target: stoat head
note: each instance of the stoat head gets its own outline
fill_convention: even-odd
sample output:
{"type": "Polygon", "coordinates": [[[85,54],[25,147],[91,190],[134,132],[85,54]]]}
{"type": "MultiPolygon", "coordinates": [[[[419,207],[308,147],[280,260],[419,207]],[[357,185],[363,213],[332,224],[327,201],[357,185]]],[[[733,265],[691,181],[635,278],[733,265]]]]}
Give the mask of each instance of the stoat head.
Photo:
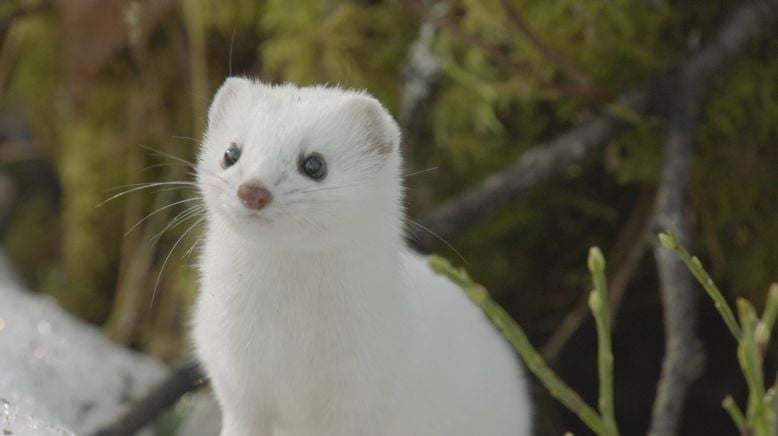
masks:
{"type": "Polygon", "coordinates": [[[257,243],[282,245],[287,248],[316,249],[344,243],[363,243],[373,235],[399,231],[402,209],[400,178],[399,128],[378,101],[365,93],[325,87],[296,87],[292,85],[273,86],[242,78],[228,78],[215,95],[209,111],[208,125],[197,163],[197,178],[207,209],[209,225],[219,226],[257,243]]]}

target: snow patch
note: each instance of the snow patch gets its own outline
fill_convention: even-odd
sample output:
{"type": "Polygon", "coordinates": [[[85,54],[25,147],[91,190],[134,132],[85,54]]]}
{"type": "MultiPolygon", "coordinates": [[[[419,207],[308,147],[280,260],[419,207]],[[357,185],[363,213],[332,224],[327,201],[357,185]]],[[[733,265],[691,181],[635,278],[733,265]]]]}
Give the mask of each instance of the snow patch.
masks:
{"type": "Polygon", "coordinates": [[[52,299],[36,295],[23,288],[0,251],[0,355],[0,406],[2,413],[0,432],[4,436],[89,434],[115,420],[130,403],[143,395],[167,374],[166,366],[148,357],[128,350],[113,343],[103,336],[100,330],[73,317],[60,308],[52,299]]]}

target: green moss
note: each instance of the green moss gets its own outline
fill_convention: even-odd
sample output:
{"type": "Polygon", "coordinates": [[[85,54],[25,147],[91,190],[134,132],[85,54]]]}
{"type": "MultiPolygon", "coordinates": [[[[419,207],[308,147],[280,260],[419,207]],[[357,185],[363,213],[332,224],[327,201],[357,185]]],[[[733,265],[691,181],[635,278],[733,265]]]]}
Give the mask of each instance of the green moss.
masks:
{"type": "Polygon", "coordinates": [[[109,296],[104,291],[113,273],[113,261],[117,253],[116,237],[120,229],[115,222],[108,221],[103,211],[94,207],[103,200],[101,173],[107,169],[104,144],[113,140],[109,132],[97,130],[93,125],[73,123],[62,138],[62,158],[59,163],[63,190],[63,262],[66,273],[66,283],[59,283],[47,291],[53,295],[67,308],[91,320],[103,320],[110,308],[108,304],[109,296]]]}
{"type": "Polygon", "coordinates": [[[11,29],[19,41],[19,53],[25,54],[16,58],[10,77],[7,92],[8,101],[24,102],[20,106],[25,115],[25,119],[35,134],[35,138],[43,148],[53,156],[57,154],[58,120],[67,115],[69,109],[66,102],[67,90],[63,75],[63,67],[61,63],[61,43],[53,17],[42,15],[22,19],[11,29]]]}
{"type": "Polygon", "coordinates": [[[755,51],[765,54],[741,62],[719,80],[715,87],[705,113],[705,125],[701,128],[694,187],[695,205],[700,225],[700,239],[712,261],[714,276],[729,278],[729,286],[738,294],[757,302],[765,301],[764,284],[774,279],[778,266],[778,222],[775,218],[778,214],[778,186],[775,169],[778,161],[778,130],[775,126],[778,110],[778,60],[766,54],[778,51],[778,38],[774,38],[755,51]]]}
{"type": "Polygon", "coordinates": [[[408,18],[407,12],[394,2],[379,6],[369,6],[347,1],[321,2],[268,0],[261,22],[262,29],[269,37],[261,47],[264,80],[291,81],[301,84],[323,83],[338,84],[342,86],[368,89],[391,108],[396,108],[399,83],[398,66],[402,64],[411,38],[415,37],[416,28],[408,18]],[[288,9],[293,9],[295,13],[289,14],[288,9]]]}
{"type": "Polygon", "coordinates": [[[17,266],[17,271],[26,284],[36,290],[40,289],[45,278],[51,274],[51,266],[59,257],[58,246],[61,235],[61,229],[56,210],[50,196],[42,193],[33,193],[14,211],[3,242],[4,248],[13,264],[17,266]]]}

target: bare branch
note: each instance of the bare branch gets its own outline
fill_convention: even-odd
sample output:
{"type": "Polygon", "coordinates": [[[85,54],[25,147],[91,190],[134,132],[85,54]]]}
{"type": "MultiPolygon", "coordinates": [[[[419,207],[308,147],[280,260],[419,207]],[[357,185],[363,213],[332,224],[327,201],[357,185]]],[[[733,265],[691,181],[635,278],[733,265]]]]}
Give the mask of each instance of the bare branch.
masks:
{"type": "Polygon", "coordinates": [[[11,214],[18,197],[18,188],[16,184],[6,172],[0,170],[0,241],[2,241],[4,235],[7,227],[10,221],[11,214]]]}
{"type": "MultiPolygon", "coordinates": [[[[696,313],[696,300],[690,274],[681,260],[658,243],[654,243],[654,253],[660,280],[660,291],[662,299],[665,333],[665,354],[652,413],[651,427],[648,434],[652,436],[676,435],[681,415],[690,384],[700,376],[703,367],[704,353],[700,341],[695,335],[696,313]]],[[[694,136],[699,116],[700,103],[698,93],[687,91],[679,95],[676,109],[668,115],[676,115],[670,118],[667,129],[664,161],[658,189],[655,216],[656,228],[671,230],[676,233],[683,244],[688,246],[689,234],[685,197],[689,184],[694,136]]]]}
{"type": "MultiPolygon", "coordinates": [[[[659,183],[655,213],[655,221],[657,229],[674,231],[682,245],[689,245],[690,236],[685,198],[689,184],[695,135],[707,91],[714,76],[743,46],[762,34],[776,29],[770,25],[778,16],[778,0],[760,0],[744,4],[733,13],[708,45],[679,69],[676,84],[669,96],[671,103],[667,116],[665,155],[659,183]]],[[[701,375],[704,356],[701,344],[695,334],[696,304],[692,277],[682,261],[671,252],[654,241],[654,253],[659,273],[664,314],[666,352],[653,408],[649,436],[677,435],[681,415],[690,384],[701,375]]]]}
{"type": "Polygon", "coordinates": [[[204,383],[205,377],[200,368],[198,363],[194,361],[186,361],[174,368],[168,377],[147,395],[136,403],[131,405],[130,409],[117,421],[94,433],[93,436],[130,436],[134,435],[145,426],[157,419],[166,409],[174,404],[184,394],[193,390],[204,383]]]}
{"type": "MultiPolygon", "coordinates": [[[[441,75],[442,65],[440,57],[435,48],[436,29],[435,25],[427,21],[422,21],[419,26],[419,36],[408,48],[405,64],[402,69],[403,81],[400,109],[398,116],[398,122],[401,128],[403,139],[403,150],[411,150],[423,121],[423,113],[432,97],[438,81],[441,75]]],[[[440,2],[433,6],[432,12],[437,12],[437,8],[446,9],[446,2],[440,2]]]]}
{"type": "MultiPolygon", "coordinates": [[[[596,116],[587,122],[560,135],[548,143],[535,146],[521,155],[517,161],[454,198],[444,203],[416,220],[445,239],[455,236],[471,227],[490,218],[534,187],[560,173],[574,164],[582,161],[601,148],[604,143],[627,127],[625,123],[613,116],[605,114],[596,116]]],[[[626,95],[618,100],[617,105],[629,111],[637,113],[646,113],[648,109],[648,91],[643,90],[626,95]]],[[[419,245],[424,248],[433,247],[436,242],[429,237],[419,236],[419,245]]]]}

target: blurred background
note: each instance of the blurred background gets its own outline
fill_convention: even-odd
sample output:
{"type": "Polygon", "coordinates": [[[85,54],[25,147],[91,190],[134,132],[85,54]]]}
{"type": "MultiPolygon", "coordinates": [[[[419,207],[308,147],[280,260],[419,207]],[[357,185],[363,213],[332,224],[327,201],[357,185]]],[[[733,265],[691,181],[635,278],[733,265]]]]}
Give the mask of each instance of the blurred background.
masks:
{"type": "MultiPolygon", "coordinates": [[[[106,200],[141,183],[192,180],[188,167],[174,164],[195,159],[211,96],[227,75],[249,75],[269,82],[326,83],[368,90],[401,121],[408,172],[408,215],[418,218],[517,159],[524,152],[610,109],[617,97],[637,88],[704,44],[737,2],[654,0],[404,0],[285,0],[1,0],[0,5],[0,234],[3,249],[29,289],[52,296],[73,314],[100,327],[113,341],[171,362],[189,354],[187,331],[190,305],[196,293],[195,244],[199,230],[184,210],[195,192],[157,186],[106,200]]],[[[584,303],[590,286],[585,260],[590,245],[602,246],[620,288],[614,312],[617,414],[623,434],[641,434],[647,428],[664,346],[656,267],[646,240],[662,158],[664,120],[621,111],[628,128],[551,179],[539,184],[478,225],[444,236],[465,258],[471,275],[486,286],[524,328],[555,369],[592,404],[596,401],[596,335],[584,303]]],[[[699,255],[730,301],[741,295],[753,301],[760,312],[769,283],[778,276],[778,33],[745,48],[712,82],[696,131],[692,177],[687,200],[692,251],[699,255]]],[[[708,299],[699,289],[699,333],[707,354],[704,376],[692,386],[680,434],[736,434],[719,403],[728,392],[742,403],[746,391],[736,363],[735,345],[708,299]]],[[[539,434],[589,433],[537,386],[539,434]]],[[[413,226],[409,230],[424,248],[461,262],[450,248],[413,226]]],[[[768,375],[776,372],[776,346],[767,351],[768,375]]]]}

